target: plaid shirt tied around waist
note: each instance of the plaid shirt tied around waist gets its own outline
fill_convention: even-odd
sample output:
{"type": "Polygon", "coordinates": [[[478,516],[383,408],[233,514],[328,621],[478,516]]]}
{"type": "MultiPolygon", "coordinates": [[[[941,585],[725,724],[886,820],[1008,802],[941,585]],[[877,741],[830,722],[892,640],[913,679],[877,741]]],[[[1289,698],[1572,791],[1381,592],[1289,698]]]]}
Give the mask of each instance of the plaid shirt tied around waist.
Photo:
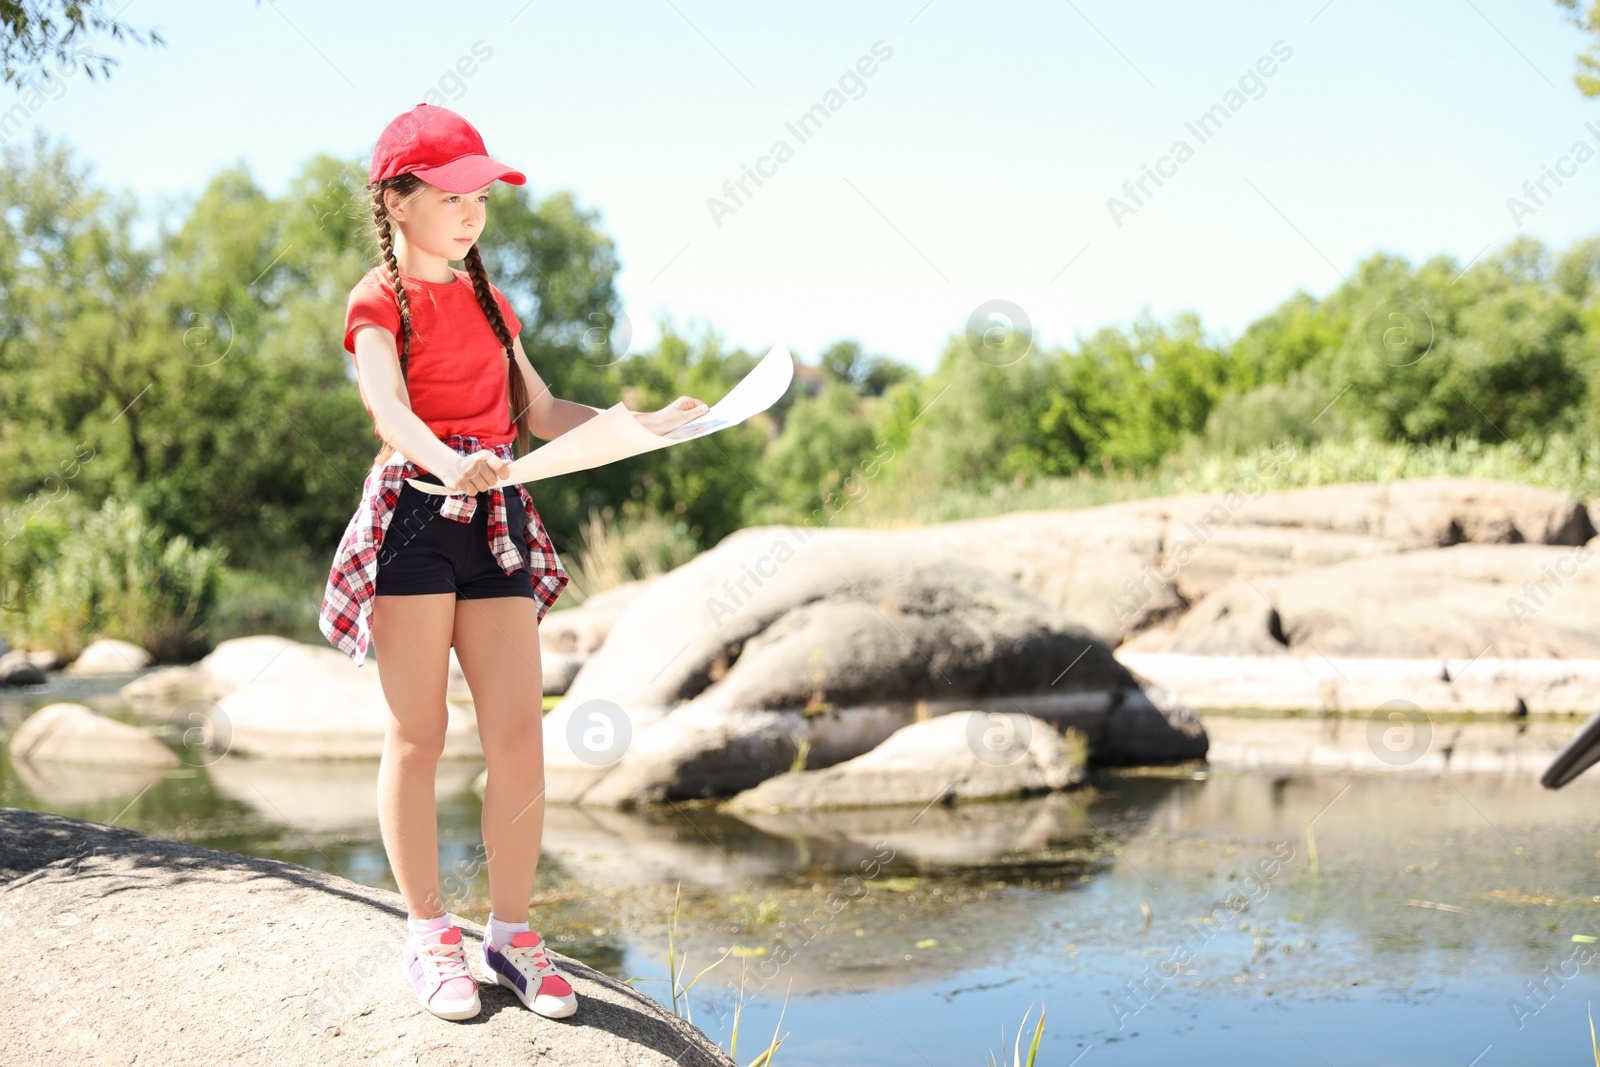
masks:
{"type": "MultiPolygon", "coordinates": [[[[318,628],[336,648],[350,656],[357,666],[362,665],[370,642],[369,620],[381,548],[405,480],[428,473],[396,450],[382,467],[375,466],[367,476],[360,504],[349,522],[334,557],[320,611],[318,628]]],[[[512,539],[505,506],[505,487],[489,489],[488,539],[491,552],[508,575],[525,565],[530,569],[539,622],[560,595],[569,580],[524,484],[513,487],[520,494],[527,520],[524,531],[527,553],[526,563],[512,539]]],[[[476,494],[445,495],[439,514],[445,518],[469,524],[479,503],[476,494]]],[[[484,448],[476,437],[453,434],[442,440],[460,454],[471,454],[484,448]]],[[[488,447],[496,455],[509,461],[515,456],[510,442],[488,447]]]]}

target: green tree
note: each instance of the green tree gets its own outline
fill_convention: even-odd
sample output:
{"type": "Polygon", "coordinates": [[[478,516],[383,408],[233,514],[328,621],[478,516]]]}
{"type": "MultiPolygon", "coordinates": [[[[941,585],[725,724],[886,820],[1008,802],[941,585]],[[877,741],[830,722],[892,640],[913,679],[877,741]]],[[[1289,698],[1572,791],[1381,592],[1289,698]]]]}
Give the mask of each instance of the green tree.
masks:
{"type": "Polygon", "coordinates": [[[836,342],[823,351],[818,363],[830,378],[848,383],[858,393],[869,396],[880,396],[892,385],[907,378],[912,372],[910,367],[877,355],[867,355],[858,341],[847,339],[836,342]]]}
{"type": "Polygon", "coordinates": [[[803,396],[791,407],[781,433],[759,464],[760,492],[751,495],[747,522],[758,523],[787,521],[825,525],[842,500],[859,497],[871,480],[863,468],[878,457],[876,434],[863,413],[863,403],[850,379],[829,378],[816,396],[803,396]]]}
{"type": "MultiPolygon", "coordinates": [[[[130,232],[136,209],[131,201],[90,188],[85,170],[75,165],[66,149],[47,149],[42,133],[35,132],[31,160],[16,146],[6,146],[0,156],[0,272],[5,278],[5,322],[0,347],[0,466],[6,498],[21,499],[38,488],[83,441],[103,454],[109,435],[142,443],[143,395],[152,385],[149,376],[131,367],[138,337],[146,325],[148,297],[157,255],[134,245],[130,232]]],[[[89,463],[71,488],[103,497],[112,462],[89,463]]]]}
{"type": "Polygon", "coordinates": [[[1578,58],[1579,73],[1574,75],[1574,82],[1585,96],[1592,97],[1600,96],[1600,0],[1588,0],[1587,8],[1583,6],[1582,0],[1555,0],[1558,4],[1570,11],[1572,20],[1595,39],[1578,58]]]}
{"type": "MultiPolygon", "coordinates": [[[[78,0],[0,0],[0,60],[4,66],[4,84],[26,83],[50,61],[65,72],[71,72],[81,60],[87,73],[93,80],[97,64],[101,77],[107,76],[118,61],[114,58],[94,53],[85,40],[91,33],[107,33],[116,41],[126,36],[141,44],[146,43],[139,31],[104,14],[97,3],[78,0]]],[[[164,40],[152,29],[147,43],[164,46],[164,40]]]]}
{"type": "Polygon", "coordinates": [[[1088,461],[1108,470],[1113,468],[1142,470],[1172,450],[1185,435],[1202,431],[1212,408],[1229,384],[1230,363],[1224,352],[1206,340],[1199,316],[1191,312],[1180,313],[1169,326],[1158,323],[1146,312],[1126,331],[1114,327],[1101,328],[1063,361],[1064,390],[1056,396],[1046,415],[1046,425],[1088,461]]]}
{"type": "MultiPolygon", "coordinates": [[[[242,167],[224,170],[148,243],[135,243],[136,204],[95,190],[65,148],[52,148],[36,133],[30,154],[8,145],[0,178],[0,304],[6,313],[0,329],[0,468],[5,497],[21,500],[87,441],[96,453],[71,486],[94,502],[114,494],[136,502],[168,533],[225,547],[236,561],[288,550],[310,558],[331,558],[379,444],[354,382],[353,362],[340,343],[349,288],[376,262],[364,173],[355,162],[320,155],[308,161],[279,200],[266,196],[242,167]]],[[[561,195],[540,204],[505,197],[487,254],[528,325],[524,346],[558,394],[608,407],[622,378],[616,368],[585,362],[581,336],[588,308],[616,316],[608,240],[561,195]]],[[[579,482],[561,486],[562,516],[574,534],[594,486],[579,482]]],[[[597,505],[627,499],[627,486],[601,480],[597,505]]]]}
{"type": "Polygon", "coordinates": [[[935,370],[916,392],[919,402],[910,422],[904,422],[904,408],[897,406],[892,413],[890,438],[898,443],[903,438],[904,458],[895,460],[897,472],[942,484],[982,486],[1042,474],[1067,473],[1080,463],[1077,438],[1067,440],[1048,422],[1061,388],[1056,358],[1038,348],[1027,335],[1015,339],[1014,350],[1023,354],[991,362],[974,353],[966,337],[957,335],[949,340],[935,370]]]}
{"type": "Polygon", "coordinates": [[[1376,255],[1363,262],[1350,284],[1354,302],[1371,310],[1354,322],[1334,360],[1327,384],[1349,383],[1348,401],[1371,417],[1373,428],[1384,438],[1421,443],[1468,437],[1496,443],[1504,439],[1531,440],[1572,426],[1584,400],[1579,350],[1582,328],[1578,304],[1556,284],[1557,265],[1541,242],[1527,236],[1515,238],[1462,274],[1453,259],[1437,256],[1413,272],[1400,258],[1376,255]],[[1385,344],[1385,323],[1404,321],[1403,345],[1385,344]]]}

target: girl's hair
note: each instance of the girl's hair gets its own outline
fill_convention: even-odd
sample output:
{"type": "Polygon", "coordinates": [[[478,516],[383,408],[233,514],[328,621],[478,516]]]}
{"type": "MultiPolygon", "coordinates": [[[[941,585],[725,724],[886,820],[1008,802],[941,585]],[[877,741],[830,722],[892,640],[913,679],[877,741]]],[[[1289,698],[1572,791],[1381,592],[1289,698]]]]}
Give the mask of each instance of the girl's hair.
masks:
{"type": "MultiPolygon", "coordinates": [[[[384,197],[385,190],[394,189],[404,203],[422,193],[428,184],[410,172],[367,185],[371,196],[376,243],[397,298],[401,321],[401,338],[399,348],[399,362],[403,381],[407,378],[410,346],[413,334],[409,296],[402,281],[394,249],[393,226],[384,197]]],[[[515,373],[513,339],[492,289],[477,243],[473,243],[463,259],[477,300],[506,354],[510,406],[518,442],[526,442],[530,433],[526,382],[520,373],[515,373]]],[[[386,440],[373,462],[376,467],[382,465],[396,450],[386,440]]]]}

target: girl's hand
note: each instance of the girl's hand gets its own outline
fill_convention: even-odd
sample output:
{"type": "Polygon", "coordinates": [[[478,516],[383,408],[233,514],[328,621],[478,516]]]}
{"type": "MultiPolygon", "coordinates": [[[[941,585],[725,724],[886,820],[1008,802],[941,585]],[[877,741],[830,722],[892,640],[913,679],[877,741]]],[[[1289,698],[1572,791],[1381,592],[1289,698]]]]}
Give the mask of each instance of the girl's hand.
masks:
{"type": "Polygon", "coordinates": [[[695,398],[687,396],[680,396],[665,407],[653,412],[631,412],[642,426],[656,435],[661,435],[679,427],[706,413],[709,409],[705,403],[695,398]]]}
{"type": "Polygon", "coordinates": [[[452,493],[476,494],[490,489],[509,472],[510,462],[485,449],[468,455],[456,454],[455,470],[447,472],[440,472],[441,480],[452,493]]]}

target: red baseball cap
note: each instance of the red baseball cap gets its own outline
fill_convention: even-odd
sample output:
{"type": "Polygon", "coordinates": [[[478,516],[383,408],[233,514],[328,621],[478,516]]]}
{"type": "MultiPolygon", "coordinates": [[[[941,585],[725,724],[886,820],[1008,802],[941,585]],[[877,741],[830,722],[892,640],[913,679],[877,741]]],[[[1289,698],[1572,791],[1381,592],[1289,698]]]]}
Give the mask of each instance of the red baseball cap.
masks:
{"type": "Polygon", "coordinates": [[[469,122],[452,110],[422,102],[390,122],[379,138],[372,155],[369,170],[369,182],[373,183],[405,173],[411,173],[430,184],[452,193],[468,193],[484,187],[496,179],[517,186],[526,184],[526,176],[489,157],[480,134],[469,122]]]}

